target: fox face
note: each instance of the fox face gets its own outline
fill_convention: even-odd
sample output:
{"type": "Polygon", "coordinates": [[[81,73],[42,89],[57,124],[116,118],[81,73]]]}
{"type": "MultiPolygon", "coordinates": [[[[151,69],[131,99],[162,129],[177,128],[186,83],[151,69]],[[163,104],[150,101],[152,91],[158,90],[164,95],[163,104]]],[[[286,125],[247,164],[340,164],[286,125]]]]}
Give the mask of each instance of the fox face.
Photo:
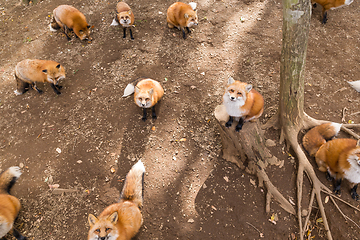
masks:
{"type": "Polygon", "coordinates": [[[89,233],[88,240],[115,240],[118,238],[119,234],[117,229],[116,224],[118,220],[118,214],[116,211],[109,216],[108,216],[97,218],[94,215],[90,214],[88,218],[89,226],[90,224],[90,229],[89,233]]]}
{"type": "Polygon", "coordinates": [[[90,36],[90,25],[87,25],[86,27],[79,30],[77,36],[78,34],[78,37],[82,40],[87,40],[91,41],[93,39],[90,36]]]}
{"type": "Polygon", "coordinates": [[[154,90],[152,87],[150,90],[141,90],[139,87],[135,86],[136,101],[135,99],[135,101],[138,106],[144,108],[150,108],[152,105],[152,97],[154,90]]]}
{"type": "Polygon", "coordinates": [[[186,27],[190,27],[198,25],[198,22],[197,11],[193,11],[193,13],[185,13],[184,16],[186,20],[186,27]]]}
{"type": "Polygon", "coordinates": [[[42,71],[46,76],[47,77],[47,81],[54,84],[54,85],[58,85],[60,80],[65,78],[65,69],[59,64],[58,64],[54,67],[52,67],[44,69],[42,71]]]}
{"type": "Polygon", "coordinates": [[[226,89],[225,93],[223,97],[225,102],[229,103],[227,102],[237,103],[238,106],[243,106],[245,103],[247,98],[247,94],[252,90],[252,85],[239,82],[239,81],[236,82],[233,78],[229,78],[228,83],[229,84],[226,89]]]}
{"type": "Polygon", "coordinates": [[[124,12],[120,12],[118,15],[118,19],[120,24],[124,27],[129,27],[131,23],[131,10],[124,12]]]}

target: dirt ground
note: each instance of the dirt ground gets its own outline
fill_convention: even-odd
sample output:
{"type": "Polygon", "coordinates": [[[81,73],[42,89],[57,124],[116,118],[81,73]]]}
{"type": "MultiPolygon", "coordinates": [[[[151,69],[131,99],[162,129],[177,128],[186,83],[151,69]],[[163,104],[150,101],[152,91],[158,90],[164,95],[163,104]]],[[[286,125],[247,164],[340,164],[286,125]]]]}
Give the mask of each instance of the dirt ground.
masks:
{"type": "MultiPolygon", "coordinates": [[[[134,41],[122,38],[122,28],[110,26],[115,13],[116,1],[94,0],[46,0],[26,7],[17,0],[1,0],[0,5],[0,77],[0,170],[16,165],[22,168],[23,174],[11,192],[21,200],[22,208],[15,226],[30,239],[42,240],[63,239],[86,239],[88,228],[87,217],[89,213],[97,215],[108,205],[117,201],[126,173],[135,162],[141,159],[146,167],[145,186],[144,223],[136,239],[292,239],[299,238],[297,220],[274,203],[270,214],[265,213],[265,190],[257,186],[257,179],[221,158],[221,142],[213,114],[214,108],[221,103],[223,91],[229,76],[252,84],[265,98],[265,111],[260,120],[263,124],[276,112],[278,99],[280,59],[282,30],[282,5],[280,0],[232,0],[214,1],[202,0],[198,2],[199,23],[186,40],[182,40],[180,31],[168,28],[166,24],[166,9],[174,2],[163,0],[141,1],[128,1],[135,15],[134,41]],[[62,94],[57,96],[47,84],[37,84],[45,92],[41,95],[32,90],[20,96],[15,95],[14,69],[17,62],[27,58],[48,59],[60,62],[66,69],[67,78],[62,81],[62,94]],[[157,108],[158,120],[141,121],[142,110],[134,104],[132,97],[121,98],[124,89],[128,83],[142,75],[161,81],[166,94],[157,108]],[[92,43],[82,42],[74,37],[69,42],[61,32],[50,32],[48,27],[53,9],[61,4],[71,4],[83,12],[92,28],[92,43]],[[52,191],[49,186],[56,184],[60,187],[52,191]],[[276,215],[276,225],[268,220],[276,215]]],[[[360,33],[359,29],[360,1],[355,1],[352,5],[329,12],[329,22],[325,25],[320,23],[321,6],[314,9],[311,21],[305,77],[305,111],[315,118],[341,122],[343,109],[346,108],[345,122],[360,123],[359,105],[360,97],[345,81],[360,80],[360,33]]],[[[274,155],[285,162],[283,167],[270,167],[267,173],[285,197],[295,202],[296,161],[279,141],[279,132],[270,128],[264,135],[275,142],[276,146],[270,148],[274,155]]],[[[325,206],[334,239],[359,239],[359,229],[353,222],[345,221],[330,201],[325,206]]],[[[316,208],[312,216],[309,237],[324,239],[324,229],[316,208]]],[[[359,225],[360,213],[340,204],[342,211],[359,225]]],[[[359,203],[350,198],[348,184],[344,182],[342,198],[359,207],[359,203]]],[[[316,170],[320,179],[331,188],[324,175],[316,170]]],[[[306,200],[309,192],[303,193],[306,200]]]]}

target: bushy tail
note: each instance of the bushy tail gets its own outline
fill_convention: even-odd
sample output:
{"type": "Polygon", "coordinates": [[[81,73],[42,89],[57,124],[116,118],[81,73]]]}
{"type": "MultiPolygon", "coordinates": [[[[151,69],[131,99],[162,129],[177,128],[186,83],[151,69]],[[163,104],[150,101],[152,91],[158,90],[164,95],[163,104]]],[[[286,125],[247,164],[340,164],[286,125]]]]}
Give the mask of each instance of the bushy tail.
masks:
{"type": "Polygon", "coordinates": [[[330,140],[332,138],[337,135],[337,134],[340,130],[341,126],[341,124],[335,123],[327,123],[315,127],[313,128],[304,135],[302,142],[305,149],[310,155],[311,156],[315,156],[316,153],[323,144],[326,143],[326,140],[330,140]]]}
{"type": "Polygon", "coordinates": [[[147,77],[140,77],[134,80],[130,83],[127,86],[124,91],[124,93],[122,97],[126,97],[129,96],[134,93],[135,89],[135,87],[137,84],[139,82],[144,79],[147,79],[147,77]]]}
{"type": "Polygon", "coordinates": [[[18,178],[20,177],[21,173],[20,168],[16,166],[12,166],[14,167],[11,167],[5,171],[0,175],[0,194],[10,194],[10,190],[15,183],[18,178]]]}
{"type": "Polygon", "coordinates": [[[357,81],[347,82],[358,92],[360,92],[360,80],[358,80],[357,81]]]}
{"type": "Polygon", "coordinates": [[[143,201],[143,190],[144,178],[145,168],[140,159],[131,169],[127,175],[125,181],[120,197],[120,201],[131,201],[135,203],[140,207],[138,208],[142,207],[143,201]]]}

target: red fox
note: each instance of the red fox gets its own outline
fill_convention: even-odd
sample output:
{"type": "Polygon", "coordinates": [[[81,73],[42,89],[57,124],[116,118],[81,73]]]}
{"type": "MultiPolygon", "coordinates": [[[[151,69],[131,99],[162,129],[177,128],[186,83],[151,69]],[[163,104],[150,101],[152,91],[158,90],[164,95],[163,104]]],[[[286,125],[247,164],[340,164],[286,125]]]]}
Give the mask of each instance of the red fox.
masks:
{"type": "Polygon", "coordinates": [[[18,214],[21,207],[20,201],[14,196],[10,195],[10,191],[12,187],[20,176],[21,172],[19,167],[11,167],[0,175],[0,239],[5,236],[8,232],[12,232],[16,239],[21,240],[26,240],[27,238],[21,235],[13,226],[15,220],[18,214]]]}
{"type": "Polygon", "coordinates": [[[229,114],[229,121],[224,126],[229,127],[232,125],[234,116],[235,117],[240,119],[235,129],[237,131],[241,131],[244,122],[250,121],[254,121],[262,115],[264,108],[264,100],[261,94],[254,89],[253,89],[251,84],[244,83],[239,81],[235,81],[231,76],[228,80],[228,84],[226,88],[225,92],[223,96],[223,104],[225,105],[227,113],[229,114]]]}
{"type": "Polygon", "coordinates": [[[61,94],[60,90],[63,86],[58,85],[60,80],[65,78],[65,69],[61,64],[54,61],[47,60],[29,59],[25,59],[17,64],[15,68],[15,76],[17,83],[17,90],[15,90],[15,95],[20,95],[28,91],[29,85],[40,94],[42,93],[42,90],[38,89],[35,82],[49,82],[56,94],[61,94]]]}
{"type": "Polygon", "coordinates": [[[343,178],[347,179],[353,186],[350,192],[353,199],[359,200],[359,196],[356,191],[357,189],[357,185],[360,181],[360,141],[352,139],[346,138],[335,139],[325,142],[325,140],[334,136],[339,132],[341,124],[328,123],[316,127],[310,130],[303,138],[303,144],[305,149],[309,152],[316,153],[311,155],[315,155],[315,159],[317,163],[319,170],[323,172],[327,172],[327,176],[335,179],[334,190],[333,190],[336,194],[340,194],[340,186],[343,178]]]}
{"type": "Polygon", "coordinates": [[[126,28],[130,28],[129,29],[131,40],[134,40],[132,33],[131,27],[133,26],[135,19],[134,20],[134,15],[128,4],[127,4],[124,2],[120,2],[117,4],[116,11],[117,9],[117,14],[113,21],[111,25],[115,26],[120,24],[123,28],[123,38],[126,38],[126,28]]]}
{"type": "Polygon", "coordinates": [[[193,2],[187,4],[180,2],[176,2],[169,7],[167,11],[167,20],[168,26],[169,28],[173,28],[175,27],[182,31],[184,40],[186,37],[185,30],[185,28],[189,34],[190,32],[190,27],[198,25],[198,20],[196,6],[197,4],[193,2]]]}
{"type": "Polygon", "coordinates": [[[53,18],[51,23],[49,27],[51,31],[56,31],[61,28],[64,32],[68,40],[72,40],[69,35],[69,30],[73,30],[76,36],[81,40],[86,40],[91,41],[92,39],[90,36],[90,26],[87,22],[85,16],[78,10],[72,6],[68,5],[61,5],[54,9],[53,14],[53,18]]]}
{"type": "Polygon", "coordinates": [[[323,7],[322,12],[322,22],[324,25],[327,21],[327,11],[330,9],[334,9],[345,6],[345,5],[349,5],[354,1],[352,0],[312,0],[313,7],[316,7],[316,3],[320,4],[323,7]]]}
{"type": "Polygon", "coordinates": [[[152,118],[155,119],[157,118],[155,110],[155,104],[160,101],[164,93],[164,89],[162,87],[159,82],[156,81],[149,78],[144,78],[138,82],[137,83],[138,79],[133,82],[137,82],[136,86],[134,86],[134,83],[129,83],[124,91],[124,93],[123,97],[129,96],[130,95],[135,92],[134,96],[134,100],[137,105],[142,108],[143,108],[143,116],[142,120],[145,121],[147,120],[147,108],[152,108],[152,118]]]}
{"type": "Polygon", "coordinates": [[[110,205],[102,212],[98,218],[91,214],[89,214],[88,220],[90,227],[88,236],[88,240],[98,240],[102,239],[115,240],[129,240],[137,234],[143,222],[141,210],[140,209],[143,203],[143,193],[142,193],[145,168],[141,160],[133,166],[127,175],[125,181],[120,197],[120,202],[110,205]]]}

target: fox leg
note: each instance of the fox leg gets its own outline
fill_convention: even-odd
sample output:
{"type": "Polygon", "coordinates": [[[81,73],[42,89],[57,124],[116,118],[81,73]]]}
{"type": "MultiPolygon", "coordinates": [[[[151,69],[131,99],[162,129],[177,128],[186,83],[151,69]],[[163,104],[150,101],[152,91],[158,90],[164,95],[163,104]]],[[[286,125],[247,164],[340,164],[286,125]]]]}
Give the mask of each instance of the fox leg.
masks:
{"type": "Polygon", "coordinates": [[[29,83],[23,81],[15,75],[15,76],[17,83],[17,90],[15,92],[16,95],[20,95],[24,93],[29,90],[29,83]]]}
{"type": "Polygon", "coordinates": [[[183,35],[183,39],[186,39],[186,34],[184,28],[181,28],[182,33],[183,35]]]}
{"type": "Polygon", "coordinates": [[[323,7],[322,15],[323,17],[322,22],[324,25],[327,21],[327,10],[326,12],[324,8],[323,7]]]}
{"type": "Polygon", "coordinates": [[[330,171],[326,171],[326,179],[329,181],[335,180],[334,179],[329,172],[330,171]]]}
{"type": "Polygon", "coordinates": [[[153,106],[152,109],[152,117],[153,119],[157,119],[156,113],[155,110],[155,106],[153,106]]]}
{"type": "Polygon", "coordinates": [[[340,189],[342,180],[341,178],[336,180],[335,180],[333,192],[337,195],[341,194],[340,193],[340,189]]]}
{"type": "Polygon", "coordinates": [[[351,197],[356,200],[359,200],[360,197],[359,196],[356,191],[357,191],[358,184],[357,184],[352,188],[351,189],[350,194],[351,192],[351,197]]]}
{"type": "Polygon", "coordinates": [[[129,29],[131,40],[134,40],[134,36],[133,38],[131,27],[129,27],[129,29]]]}
{"type": "Polygon", "coordinates": [[[70,30],[64,23],[63,27],[64,25],[64,32],[66,36],[68,41],[72,39],[71,38],[68,33],[70,30]]]}
{"type": "Polygon", "coordinates": [[[123,38],[126,38],[126,28],[124,26],[123,31],[123,38]]]}
{"type": "Polygon", "coordinates": [[[190,33],[191,32],[189,28],[190,27],[186,27],[187,32],[190,33]]]}
{"type": "Polygon", "coordinates": [[[31,87],[35,90],[40,94],[44,93],[43,92],[42,90],[38,89],[35,82],[34,81],[31,85],[31,87]]]}
{"type": "Polygon", "coordinates": [[[13,236],[18,240],[27,240],[27,238],[23,236],[14,228],[13,229],[13,236]]]}
{"type": "Polygon", "coordinates": [[[142,120],[145,121],[147,120],[147,109],[145,108],[143,108],[143,115],[142,120]]]}
{"type": "Polygon", "coordinates": [[[240,131],[242,128],[244,124],[244,120],[241,116],[239,120],[239,121],[235,129],[236,132],[240,131]]]}
{"type": "Polygon", "coordinates": [[[59,95],[62,93],[59,91],[62,87],[58,85],[56,85],[52,83],[50,84],[55,93],[59,95]]]}
{"type": "Polygon", "coordinates": [[[225,125],[227,128],[231,126],[233,122],[233,118],[234,117],[230,116],[229,117],[228,123],[227,121],[225,125]]]}

